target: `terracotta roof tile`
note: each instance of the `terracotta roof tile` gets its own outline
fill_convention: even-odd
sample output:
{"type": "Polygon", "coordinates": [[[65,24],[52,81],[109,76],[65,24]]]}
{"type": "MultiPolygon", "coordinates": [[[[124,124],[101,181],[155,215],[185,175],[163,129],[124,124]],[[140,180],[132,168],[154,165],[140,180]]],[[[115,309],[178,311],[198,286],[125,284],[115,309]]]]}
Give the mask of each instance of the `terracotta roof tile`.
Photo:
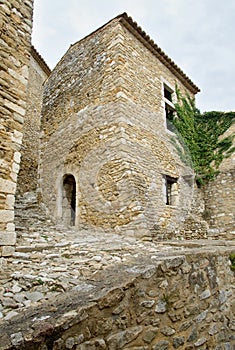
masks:
{"type": "Polygon", "coordinates": [[[116,17],[122,23],[140,40],[141,40],[144,45],[173,73],[180,80],[184,83],[191,92],[195,94],[201,90],[191,81],[191,80],[164,52],[146,33],[131,17],[126,14],[128,13],[124,13],[116,17]]]}
{"type": "Polygon", "coordinates": [[[32,44],[31,49],[31,54],[32,56],[37,62],[46,74],[49,76],[51,72],[51,70],[48,65],[47,65],[45,61],[32,44]]]}
{"type": "Polygon", "coordinates": [[[109,21],[80,40],[71,45],[71,47],[81,42],[92,35],[99,31],[114,21],[118,21],[124,25],[128,30],[132,32],[132,34],[146,46],[165,66],[185,85],[193,94],[200,92],[200,90],[192,81],[176,64],[173,60],[168,57],[165,53],[135,21],[125,12],[124,12],[109,21]]]}

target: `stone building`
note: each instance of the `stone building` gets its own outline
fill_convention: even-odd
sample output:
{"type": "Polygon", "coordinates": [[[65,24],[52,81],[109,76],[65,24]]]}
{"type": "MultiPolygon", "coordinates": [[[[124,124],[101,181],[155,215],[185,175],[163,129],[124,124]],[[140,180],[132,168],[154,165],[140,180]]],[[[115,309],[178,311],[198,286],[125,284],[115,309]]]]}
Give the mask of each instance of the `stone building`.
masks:
{"type": "Polygon", "coordinates": [[[21,161],[19,174],[17,184],[17,194],[19,195],[31,191],[37,191],[38,175],[39,147],[41,120],[40,114],[41,116],[42,99],[44,88],[44,83],[50,74],[51,71],[43,59],[33,46],[31,46],[29,68],[29,79],[27,91],[27,104],[24,124],[23,141],[21,151],[21,161]]]}
{"type": "MultiPolygon", "coordinates": [[[[211,227],[211,237],[232,237],[234,230],[234,161],[232,156],[221,164],[221,175],[202,192],[194,185],[194,173],[188,160],[188,153],[172,128],[171,122],[174,112],[175,92],[176,84],[182,93],[193,97],[200,90],[127,14],[120,15],[83,39],[71,46],[52,72],[38,53],[31,45],[32,1],[9,1],[1,3],[2,27],[2,50],[1,111],[2,115],[1,138],[1,169],[0,188],[1,192],[0,233],[0,244],[3,254],[9,254],[16,241],[14,222],[14,209],[15,195],[37,190],[38,198],[43,201],[56,222],[81,228],[92,228],[98,230],[113,230],[133,235],[153,235],[160,239],[173,237],[194,238],[204,237],[208,227],[201,215],[204,210],[204,217],[211,227]]],[[[229,132],[234,133],[233,126],[229,132]]]]}
{"type": "Polygon", "coordinates": [[[42,131],[40,169],[40,186],[44,202],[58,222],[79,227],[89,227],[124,231],[130,234],[159,234],[163,231],[175,235],[182,229],[185,221],[192,212],[194,196],[194,175],[190,165],[184,160],[186,156],[185,151],[171,127],[171,119],[174,113],[175,91],[176,86],[184,93],[193,97],[199,90],[195,85],[146,34],[129,16],[123,13],[80,41],[71,46],[52,72],[45,86],[42,114],[42,131]]]}
{"type": "MultiPolygon", "coordinates": [[[[160,243],[150,239],[142,240],[127,235],[154,235],[158,238],[174,237],[178,234],[186,238],[197,238],[206,231],[200,214],[205,206],[210,225],[218,230],[218,237],[229,237],[222,232],[228,231],[232,237],[234,198],[234,155],[222,162],[220,175],[202,193],[194,184],[194,176],[186,150],[171,126],[171,119],[174,112],[175,90],[176,83],[183,94],[195,95],[198,89],[190,80],[126,14],[117,17],[70,48],[51,74],[46,64],[30,43],[32,1],[2,0],[0,6],[2,18],[1,27],[2,40],[1,83],[1,131],[0,226],[1,285],[0,292],[0,350],[27,349],[41,350],[58,349],[234,349],[235,344],[234,291],[234,241],[167,242],[160,243]],[[15,240],[14,211],[16,184],[19,195],[36,190],[54,218],[59,222],[79,228],[94,228],[90,231],[66,229],[45,222],[46,230],[40,230],[41,222],[34,224],[42,213],[35,200],[33,227],[27,221],[13,257],[15,240]],[[110,231],[97,238],[98,229],[110,231]],[[121,238],[115,231],[126,233],[121,238]]],[[[234,133],[234,125],[226,132],[234,133]]]]}
{"type": "MultiPolygon", "coordinates": [[[[233,152],[229,158],[224,158],[219,168],[219,173],[215,180],[211,182],[206,186],[204,190],[205,210],[205,217],[208,221],[210,228],[211,228],[210,233],[211,237],[230,238],[234,238],[235,230],[235,160],[235,153],[233,152]]],[[[235,135],[235,124],[233,124],[225,133],[223,136],[235,135]]],[[[233,146],[235,146],[235,137],[233,141],[233,146]]]]}
{"type": "Polygon", "coordinates": [[[0,150],[1,156],[0,195],[0,246],[10,246],[15,245],[16,239],[14,221],[14,206],[16,187],[21,155],[20,151],[23,137],[23,126],[26,109],[27,99],[27,90],[29,67],[31,40],[33,1],[29,0],[1,1],[0,8],[0,12],[1,20],[0,24],[1,34],[1,73],[0,96],[1,122],[1,128],[0,132],[1,146],[0,150]]]}

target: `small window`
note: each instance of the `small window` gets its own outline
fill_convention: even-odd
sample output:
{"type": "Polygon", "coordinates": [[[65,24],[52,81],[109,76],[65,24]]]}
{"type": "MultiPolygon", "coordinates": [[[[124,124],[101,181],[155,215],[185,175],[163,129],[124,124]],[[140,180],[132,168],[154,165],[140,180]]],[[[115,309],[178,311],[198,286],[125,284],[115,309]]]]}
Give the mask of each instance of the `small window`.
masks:
{"type": "Polygon", "coordinates": [[[164,97],[168,100],[172,102],[172,95],[173,91],[165,85],[164,86],[164,97]]]}
{"type": "Polygon", "coordinates": [[[165,199],[166,201],[166,205],[170,205],[174,206],[177,204],[178,192],[178,185],[177,183],[178,179],[166,175],[165,178],[165,191],[166,195],[165,199]]]}
{"type": "Polygon", "coordinates": [[[172,107],[166,103],[165,104],[165,109],[166,121],[166,125],[168,130],[173,131],[174,127],[173,129],[173,124],[172,124],[174,116],[175,111],[173,107],[172,107]]]}
{"type": "Polygon", "coordinates": [[[173,102],[173,97],[174,91],[165,84],[163,84],[164,92],[163,91],[164,95],[165,111],[166,122],[166,126],[168,130],[173,131],[173,124],[172,124],[175,113],[175,110],[173,102]]]}

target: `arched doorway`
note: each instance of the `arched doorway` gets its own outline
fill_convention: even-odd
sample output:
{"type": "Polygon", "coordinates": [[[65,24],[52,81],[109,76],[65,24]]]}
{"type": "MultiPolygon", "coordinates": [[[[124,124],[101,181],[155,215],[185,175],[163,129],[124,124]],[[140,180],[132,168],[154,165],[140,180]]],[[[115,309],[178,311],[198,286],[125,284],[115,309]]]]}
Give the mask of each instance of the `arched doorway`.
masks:
{"type": "Polygon", "coordinates": [[[70,174],[68,174],[63,176],[63,186],[62,207],[62,219],[64,224],[67,225],[74,226],[75,224],[76,210],[76,182],[74,176],[70,174]]]}

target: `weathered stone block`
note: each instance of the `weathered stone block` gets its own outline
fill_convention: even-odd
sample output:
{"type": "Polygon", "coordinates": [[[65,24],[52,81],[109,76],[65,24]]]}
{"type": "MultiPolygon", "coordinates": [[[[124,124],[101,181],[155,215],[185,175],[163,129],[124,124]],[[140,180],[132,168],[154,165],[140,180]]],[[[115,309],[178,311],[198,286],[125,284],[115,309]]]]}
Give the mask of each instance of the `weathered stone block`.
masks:
{"type": "Polygon", "coordinates": [[[123,347],[138,337],[138,335],[142,332],[143,328],[142,326],[135,326],[137,327],[132,327],[118,333],[111,335],[107,338],[107,342],[109,347],[114,350],[117,349],[119,349],[123,347]]]}
{"type": "Polygon", "coordinates": [[[157,329],[159,328],[152,327],[148,329],[144,332],[143,339],[146,343],[150,344],[156,337],[159,330],[157,329]]]}
{"type": "Polygon", "coordinates": [[[25,109],[15,103],[13,103],[9,101],[5,100],[5,101],[4,105],[10,109],[11,110],[21,115],[22,116],[26,115],[25,114],[25,109]]]}
{"type": "Polygon", "coordinates": [[[157,303],[155,310],[156,313],[165,313],[167,310],[167,305],[166,301],[162,300],[159,300],[157,303]]]}
{"type": "Polygon", "coordinates": [[[174,329],[170,327],[166,326],[162,328],[161,327],[160,331],[163,335],[168,336],[170,336],[176,333],[175,329],[174,329]]]}
{"type": "Polygon", "coordinates": [[[6,223],[15,221],[14,220],[14,211],[12,210],[0,210],[0,214],[1,222],[6,223]]]}
{"type": "Polygon", "coordinates": [[[173,347],[176,349],[183,345],[184,345],[185,341],[185,338],[182,336],[178,336],[180,337],[174,337],[173,340],[173,347]]]}
{"type": "Polygon", "coordinates": [[[12,334],[11,337],[11,341],[12,345],[18,347],[24,343],[24,341],[23,336],[21,332],[17,332],[19,333],[12,334]]]}
{"type": "Polygon", "coordinates": [[[15,245],[16,241],[16,236],[15,232],[9,232],[3,231],[5,232],[0,232],[0,247],[1,245],[4,246],[8,246],[15,245]]]}
{"type": "Polygon", "coordinates": [[[13,246],[3,246],[2,249],[2,256],[5,257],[13,256],[13,255],[15,251],[15,247],[13,246]]]}
{"type": "Polygon", "coordinates": [[[207,339],[205,338],[201,338],[197,340],[194,344],[195,347],[198,347],[204,345],[207,341],[207,339]]]}
{"type": "Polygon", "coordinates": [[[16,183],[12,181],[8,180],[7,180],[0,178],[0,192],[6,193],[15,194],[16,187],[16,183]]]}
{"type": "Polygon", "coordinates": [[[14,232],[15,230],[15,224],[13,223],[7,223],[6,226],[6,231],[9,232],[14,232]]]}
{"type": "Polygon", "coordinates": [[[13,159],[15,163],[20,164],[21,157],[21,153],[19,152],[15,152],[14,154],[14,158],[13,159]]]}
{"type": "Polygon", "coordinates": [[[170,345],[169,341],[163,340],[161,341],[160,341],[155,345],[152,347],[152,350],[166,350],[170,349],[170,345]]]}
{"type": "Polygon", "coordinates": [[[14,208],[15,200],[15,196],[12,194],[8,194],[6,197],[6,209],[8,209],[13,210],[14,208]]]}
{"type": "Polygon", "coordinates": [[[210,290],[205,290],[204,292],[200,294],[199,298],[201,299],[199,300],[203,300],[208,298],[212,295],[211,294],[210,290]]]}
{"type": "Polygon", "coordinates": [[[117,302],[122,300],[124,296],[124,293],[122,289],[115,289],[117,290],[113,291],[105,296],[99,303],[99,308],[102,309],[106,307],[109,307],[116,304],[117,302]]]}

